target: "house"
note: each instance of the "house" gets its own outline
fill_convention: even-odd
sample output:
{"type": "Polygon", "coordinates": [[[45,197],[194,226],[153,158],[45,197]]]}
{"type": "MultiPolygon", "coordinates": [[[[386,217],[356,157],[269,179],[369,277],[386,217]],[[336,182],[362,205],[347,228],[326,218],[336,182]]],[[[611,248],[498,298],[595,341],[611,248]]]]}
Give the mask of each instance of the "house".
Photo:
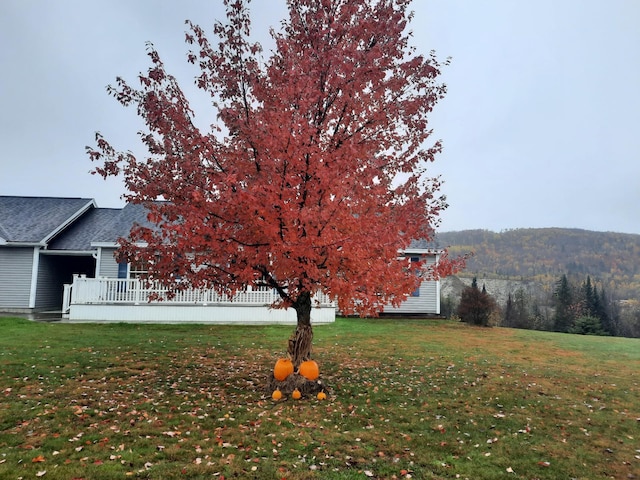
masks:
{"type": "Polygon", "coordinates": [[[92,218],[97,210],[94,200],[85,198],[64,198],[0,196],[0,311],[9,311],[25,313],[41,310],[59,309],[62,304],[62,285],[72,279],[72,273],[78,273],[93,277],[95,270],[95,258],[88,242],[81,240],[87,236],[85,231],[79,231],[77,225],[79,221],[92,218]],[[73,230],[77,231],[77,238],[66,238],[74,241],[61,241],[73,230]]]}
{"type": "MultiPolygon", "coordinates": [[[[141,274],[125,263],[118,264],[114,255],[118,238],[127,236],[134,223],[148,224],[146,209],[140,205],[128,204],[122,209],[99,209],[93,199],[72,198],[0,196],[0,312],[27,313],[51,310],[63,311],[70,321],[104,321],[227,323],[254,324],[275,323],[296,324],[295,311],[268,308],[278,298],[271,289],[248,289],[231,298],[221,296],[212,291],[188,290],[161,302],[148,302],[150,289],[136,277],[141,274]]],[[[325,296],[319,298],[320,304],[311,314],[315,324],[329,323],[335,321],[335,305],[325,296]]],[[[164,293],[159,285],[154,291],[164,293]]]]}
{"type": "MultiPolygon", "coordinates": [[[[133,224],[148,224],[146,209],[140,205],[128,204],[123,208],[98,208],[93,199],[79,198],[27,197],[0,196],[0,312],[26,313],[49,310],[62,310],[71,321],[134,321],[138,322],[296,323],[294,310],[275,310],[268,307],[277,299],[277,294],[269,288],[249,288],[232,298],[223,297],[212,291],[188,290],[159,302],[148,302],[150,291],[165,295],[159,284],[152,291],[140,280],[134,266],[124,263],[118,264],[115,258],[118,238],[127,237],[133,224]]],[[[440,314],[439,281],[425,281],[413,295],[398,308],[386,308],[383,313],[402,314],[440,314]]],[[[329,323],[335,320],[335,305],[327,296],[319,296],[319,306],[311,312],[314,323],[329,323]]],[[[404,254],[412,259],[426,259],[428,263],[437,262],[441,252],[419,242],[415,242],[404,254]]]]}
{"type": "MultiPolygon", "coordinates": [[[[419,286],[399,307],[386,306],[381,314],[388,315],[436,316],[440,315],[440,281],[436,280],[424,279],[419,286]]],[[[424,240],[412,241],[409,247],[400,254],[412,262],[422,261],[427,268],[437,264],[443,251],[431,243],[424,240]]]]}

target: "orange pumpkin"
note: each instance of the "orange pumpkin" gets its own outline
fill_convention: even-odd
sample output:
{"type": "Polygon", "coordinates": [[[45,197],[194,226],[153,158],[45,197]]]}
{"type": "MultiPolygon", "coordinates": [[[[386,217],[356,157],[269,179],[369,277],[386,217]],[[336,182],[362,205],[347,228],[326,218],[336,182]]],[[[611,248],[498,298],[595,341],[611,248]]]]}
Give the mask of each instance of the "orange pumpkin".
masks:
{"type": "Polygon", "coordinates": [[[284,381],[289,375],[293,373],[294,368],[293,364],[291,360],[287,358],[281,358],[277,360],[274,369],[274,376],[276,380],[280,381],[284,381]]]}
{"type": "Polygon", "coordinates": [[[301,398],[301,392],[296,388],[292,393],[292,398],[297,400],[301,398]]]}
{"type": "Polygon", "coordinates": [[[322,391],[317,394],[317,399],[320,400],[325,400],[327,397],[326,393],[323,391],[322,391]]]}
{"type": "Polygon", "coordinates": [[[301,363],[299,367],[299,374],[303,376],[309,380],[312,381],[316,380],[319,376],[319,368],[317,363],[313,360],[308,360],[301,363]]]}
{"type": "Polygon", "coordinates": [[[273,391],[272,395],[272,399],[277,401],[281,399],[282,397],[282,392],[278,389],[277,389],[273,391]]]}

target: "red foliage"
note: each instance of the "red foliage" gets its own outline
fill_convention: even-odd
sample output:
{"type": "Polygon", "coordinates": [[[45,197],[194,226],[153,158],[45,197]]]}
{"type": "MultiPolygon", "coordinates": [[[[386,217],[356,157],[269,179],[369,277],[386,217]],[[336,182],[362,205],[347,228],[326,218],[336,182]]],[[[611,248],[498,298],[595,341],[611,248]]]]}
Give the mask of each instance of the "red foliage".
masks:
{"type": "MultiPolygon", "coordinates": [[[[431,239],[440,211],[447,206],[439,192],[440,179],[426,177],[426,166],[442,148],[439,142],[423,147],[430,135],[426,116],[446,91],[436,80],[441,66],[432,54],[424,58],[409,47],[406,28],[410,20],[407,0],[288,0],[289,16],[280,32],[274,32],[276,51],[265,61],[260,60],[261,47],[248,41],[250,22],[246,1],[226,1],[228,24],[217,23],[213,31],[220,41],[213,46],[200,27],[190,22],[186,41],[196,49],[188,54],[188,61],[199,66],[198,86],[209,93],[218,121],[209,132],[202,132],[192,123],[193,113],[175,78],[168,74],[156,50],[148,46],[152,65],[136,90],[120,78],[109,92],[124,105],[135,104],[149,131],[140,135],[150,154],[144,162],[128,152],[117,152],[99,135],[96,149],[89,148],[89,157],[104,164],[94,170],[105,177],[123,173],[128,190],[127,201],[147,205],[150,219],[160,228],[137,228],[121,244],[124,258],[147,258],[151,277],[166,280],[180,276],[180,286],[212,287],[229,294],[258,281],[277,289],[283,299],[281,307],[293,306],[300,296],[324,292],[336,299],[344,313],[376,314],[384,304],[402,302],[420,281],[405,261],[398,261],[398,251],[407,247],[412,239],[431,239]]],[[[432,275],[451,271],[459,265],[444,258],[432,275]]]]}

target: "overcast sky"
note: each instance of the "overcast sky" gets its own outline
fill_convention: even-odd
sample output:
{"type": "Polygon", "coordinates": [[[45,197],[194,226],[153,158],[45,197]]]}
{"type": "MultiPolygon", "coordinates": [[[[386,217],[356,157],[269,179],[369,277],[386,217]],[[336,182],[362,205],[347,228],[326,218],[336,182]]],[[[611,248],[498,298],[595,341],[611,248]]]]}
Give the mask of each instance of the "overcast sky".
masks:
{"type": "MultiPolygon", "coordinates": [[[[442,175],[449,206],[442,216],[441,231],[482,228],[496,231],[526,227],[566,227],[640,234],[640,0],[414,0],[413,42],[424,54],[434,49],[441,59],[452,58],[441,79],[448,85],[448,94],[430,117],[435,137],[444,140],[444,151],[432,166],[433,175],[442,175]]],[[[191,88],[197,70],[186,62],[185,19],[190,19],[210,32],[214,19],[224,19],[222,0],[56,0],[0,0],[0,195],[90,197],[102,207],[122,206],[123,185],[114,179],[105,181],[88,173],[92,166],[85,152],[98,130],[119,149],[143,152],[135,133],[142,126],[133,108],[124,109],[104,89],[118,76],[132,81],[149,66],[144,42],[153,42],[170,72],[182,80],[197,112],[206,112],[206,100],[191,88]]],[[[269,27],[277,27],[286,13],[285,0],[252,0],[254,34],[270,51],[269,27]]]]}

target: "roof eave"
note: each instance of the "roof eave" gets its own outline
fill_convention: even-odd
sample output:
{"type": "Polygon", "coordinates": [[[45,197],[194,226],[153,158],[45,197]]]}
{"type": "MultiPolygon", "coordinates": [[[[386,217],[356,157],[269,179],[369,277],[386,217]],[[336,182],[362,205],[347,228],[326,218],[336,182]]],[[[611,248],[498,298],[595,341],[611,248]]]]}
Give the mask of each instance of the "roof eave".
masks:
{"type": "MultiPolygon", "coordinates": [[[[90,243],[91,247],[100,248],[115,248],[120,247],[120,244],[116,242],[92,242],[90,243]]],[[[135,245],[139,247],[143,247],[143,248],[148,246],[148,242],[136,242],[135,245]]]]}
{"type": "Polygon", "coordinates": [[[0,245],[8,247],[35,247],[42,248],[46,246],[44,243],[40,242],[22,242],[18,241],[18,242],[5,241],[4,243],[0,241],[0,245]]]}
{"type": "Polygon", "coordinates": [[[405,254],[418,254],[435,255],[439,255],[444,253],[444,249],[432,248],[406,248],[408,249],[401,250],[398,252],[405,254]]]}
{"type": "Polygon", "coordinates": [[[41,253],[45,255],[52,256],[92,256],[98,253],[96,250],[43,250],[41,253]]]}

